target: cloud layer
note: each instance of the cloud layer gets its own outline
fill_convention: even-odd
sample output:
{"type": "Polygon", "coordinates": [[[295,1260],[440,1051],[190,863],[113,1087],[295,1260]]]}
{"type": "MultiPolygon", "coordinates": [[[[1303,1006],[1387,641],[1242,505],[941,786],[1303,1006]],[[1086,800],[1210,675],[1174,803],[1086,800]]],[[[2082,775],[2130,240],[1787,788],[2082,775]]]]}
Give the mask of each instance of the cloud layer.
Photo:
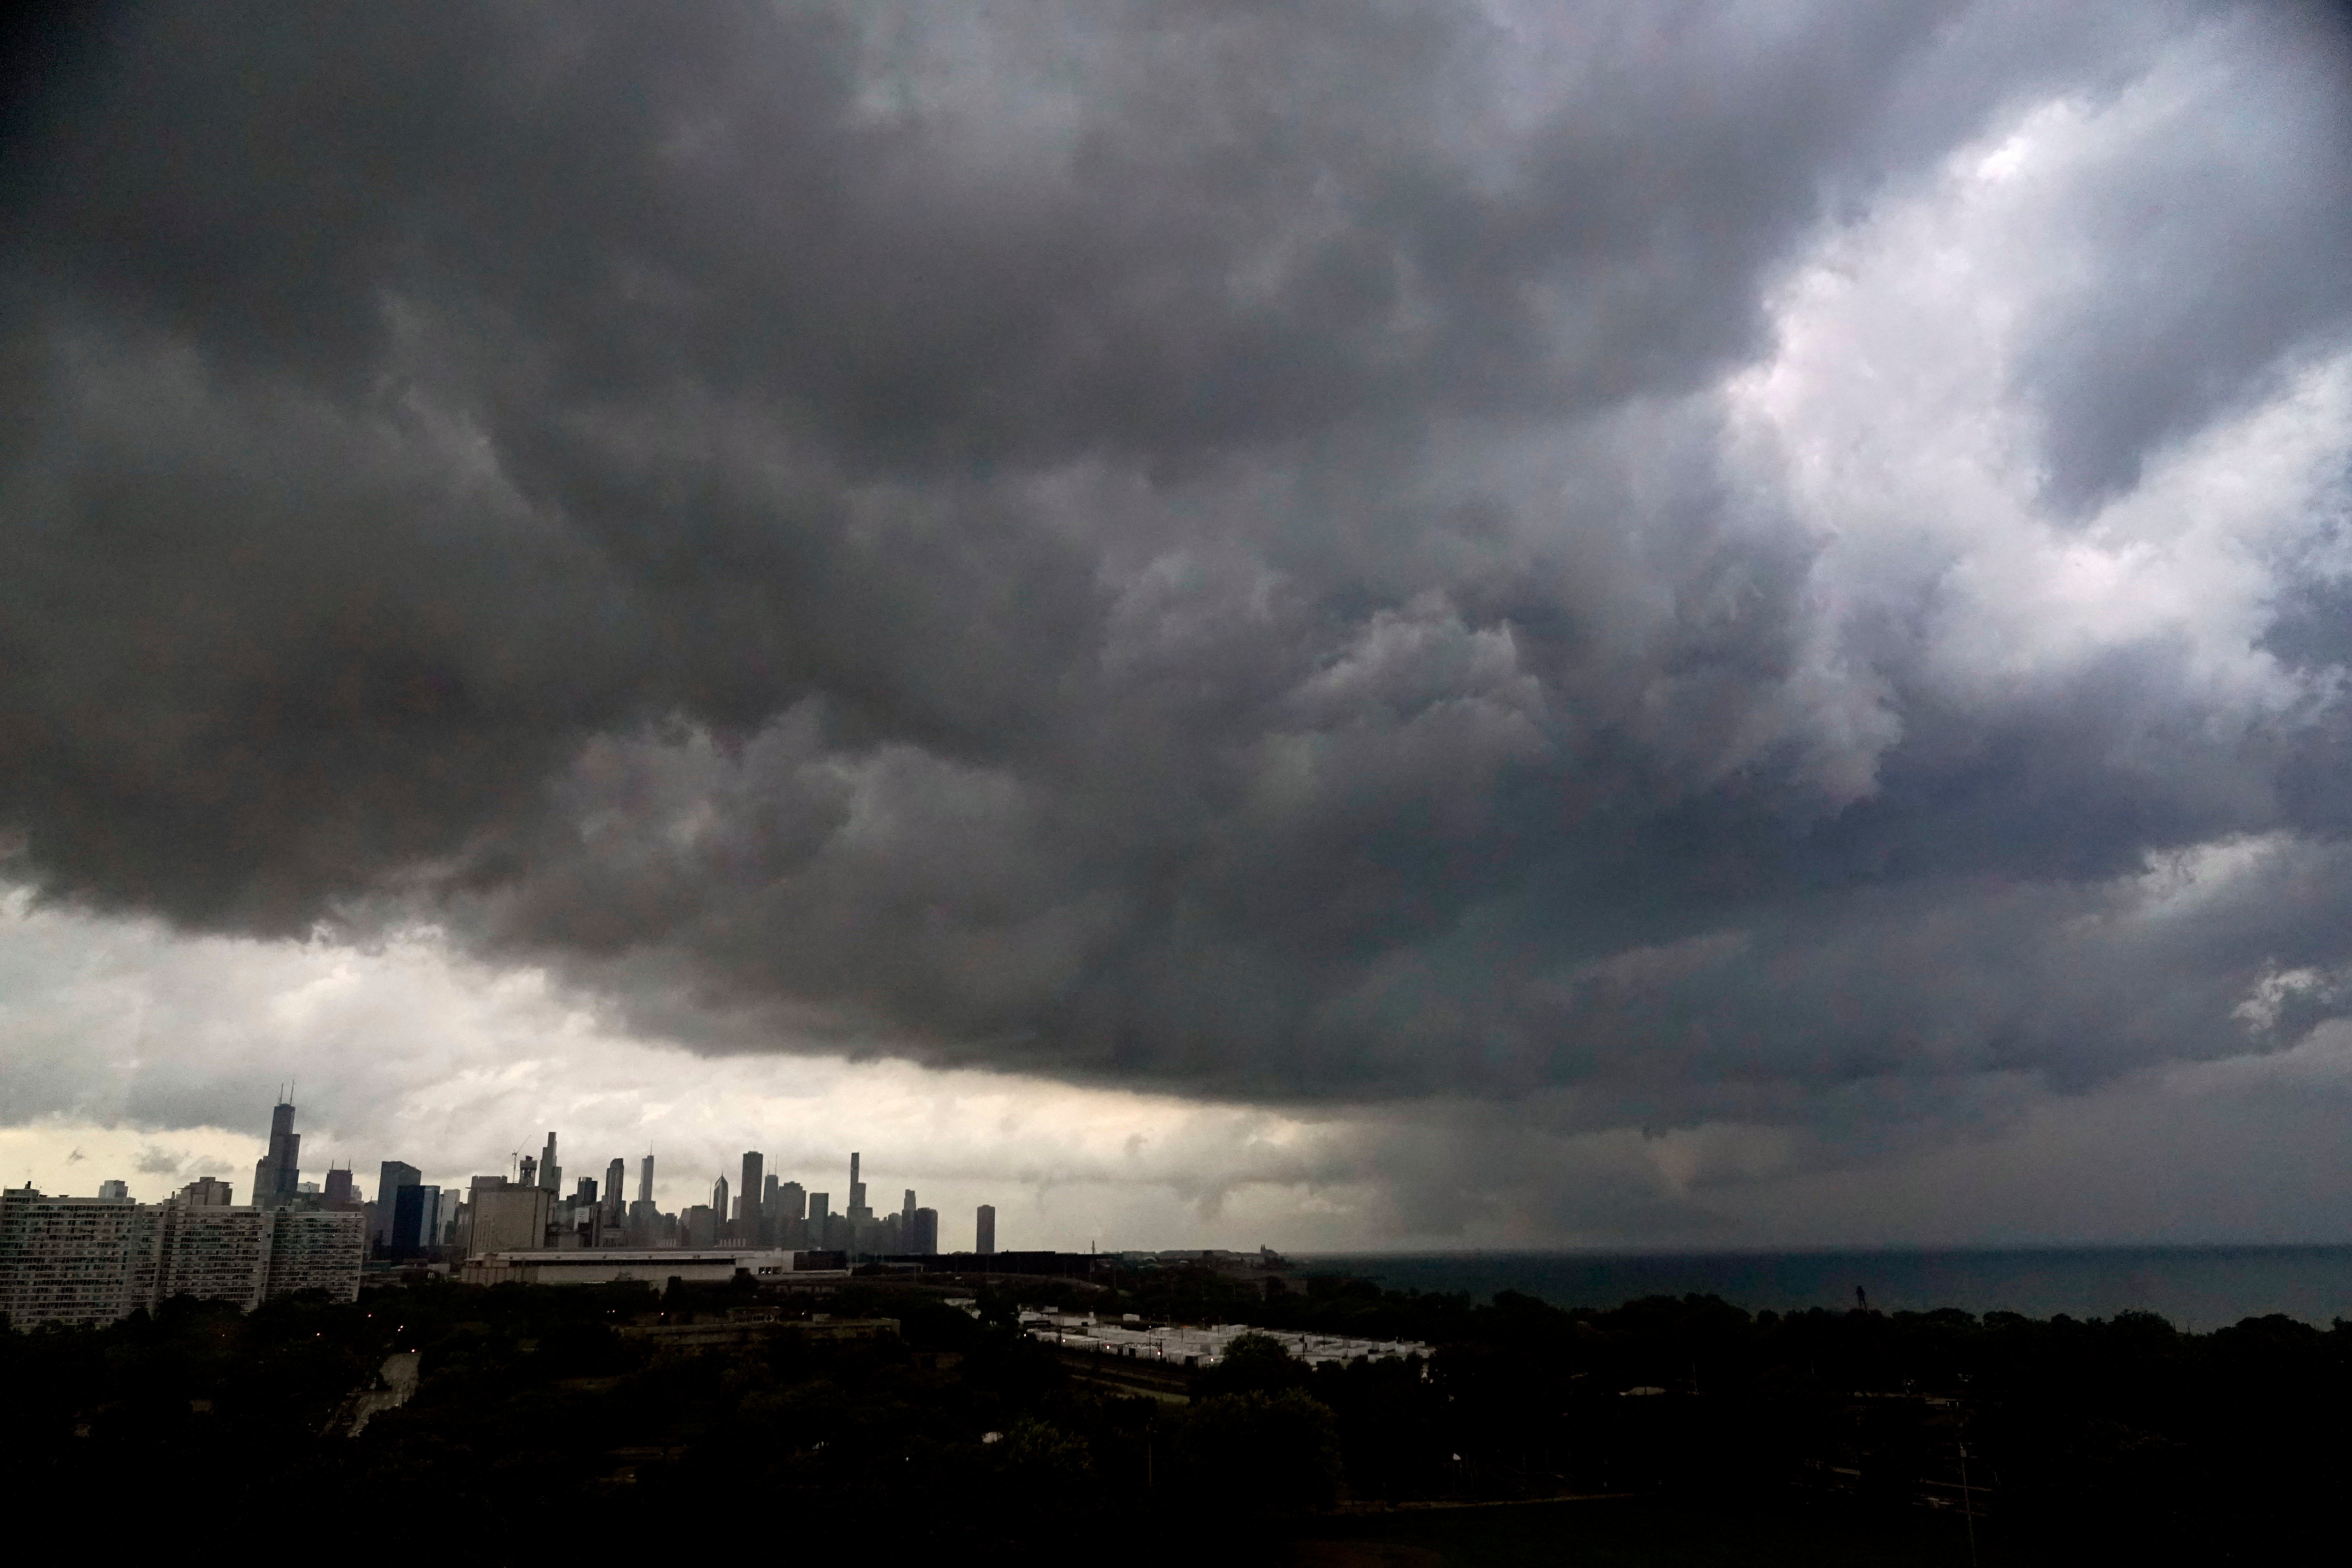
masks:
{"type": "MultiPolygon", "coordinates": [[[[203,7],[143,9],[61,41],[9,127],[0,532],[0,810],[17,880],[93,916],[281,942],[434,926],[481,963],[529,968],[627,1034],[712,1053],[839,1052],[1345,1121],[1303,1182],[1356,1182],[1407,1232],[1461,1205],[1451,1151],[1528,1139],[1519,1229],[1572,1231],[1597,1213],[1578,1140],[1683,1138],[1718,1171],[1827,1172],[1955,1140],[2133,1075],[2292,1049],[2348,1006],[2347,461],[2352,460],[2352,153],[2343,31],[2324,10],[2231,5],[709,5],[653,28],[622,9],[308,10],[229,28],[203,7]]],[[[188,1126],[219,1115],[195,1071],[152,1079],[137,1119],[188,1126]]],[[[1651,1149],[1619,1218],[1667,1206],[1651,1149]]],[[[12,1085],[12,1121],[83,1103],[12,1085]]]]}

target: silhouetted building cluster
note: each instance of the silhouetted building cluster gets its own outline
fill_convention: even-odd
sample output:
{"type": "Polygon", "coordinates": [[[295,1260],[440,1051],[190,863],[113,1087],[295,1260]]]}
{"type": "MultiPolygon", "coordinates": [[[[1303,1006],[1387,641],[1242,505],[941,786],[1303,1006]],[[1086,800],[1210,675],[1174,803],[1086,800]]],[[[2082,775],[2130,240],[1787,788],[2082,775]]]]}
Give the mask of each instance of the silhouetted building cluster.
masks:
{"type": "MultiPolygon", "coordinates": [[[[203,1176],[164,1205],[132,1204],[124,1181],[104,1181],[96,1198],[47,1197],[28,1187],[8,1193],[0,1228],[0,1310],[16,1324],[105,1322],[179,1294],[250,1306],[277,1293],[315,1288],[353,1300],[364,1260],[442,1266],[498,1255],[612,1251],[761,1255],[760,1269],[853,1267],[884,1258],[909,1266],[940,1253],[939,1215],[907,1188],[897,1209],[877,1214],[868,1201],[860,1152],[850,1153],[846,1205],[836,1212],[829,1191],[813,1191],[768,1171],[762,1152],[746,1151],[737,1173],[718,1174],[709,1202],[667,1214],[654,1202],[655,1156],[641,1157],[634,1198],[625,1198],[627,1165],[620,1157],[564,1193],[556,1132],[506,1175],[475,1175],[462,1193],[424,1182],[420,1167],[400,1160],[382,1161],[373,1199],[362,1198],[348,1168],[331,1167],[322,1184],[302,1181],[295,1106],[285,1099],[273,1108],[267,1147],[255,1167],[253,1203],[236,1206],[230,1184],[203,1176]]],[[[994,1209],[982,1205],[974,1216],[974,1252],[995,1253],[994,1209]]],[[[485,1280],[497,1270],[467,1269],[485,1280]]],[[[649,1263],[640,1271],[667,1277],[649,1263]]]]}
{"type": "MultiPolygon", "coordinates": [[[[437,1234],[421,1225],[413,1234],[398,1217],[409,1199],[384,1195],[415,1178],[413,1168],[387,1162],[376,1207],[395,1216],[377,1222],[386,1246],[398,1257],[413,1235],[439,1234],[455,1254],[472,1259],[494,1252],[608,1248],[837,1252],[855,1262],[881,1256],[928,1257],[940,1252],[939,1216],[907,1188],[898,1211],[877,1215],[866,1200],[861,1153],[851,1153],[847,1207],[836,1213],[830,1191],[812,1191],[767,1171],[764,1153],[747,1150],[736,1173],[717,1174],[708,1200],[671,1215],[653,1201],[654,1156],[643,1156],[635,1200],[624,1202],[625,1161],[614,1159],[602,1180],[581,1177],[570,1194],[561,1193],[556,1133],[551,1132],[540,1156],[522,1158],[518,1177],[474,1176],[462,1203],[434,1208],[432,1198],[416,1199],[421,1213],[439,1215],[437,1234]]],[[[992,1211],[982,1209],[979,1227],[983,1241],[992,1235],[992,1211]]]]}
{"type": "Polygon", "coordinates": [[[830,1191],[813,1191],[766,1171],[763,1153],[748,1150],[741,1158],[737,1186],[722,1172],[714,1182],[709,1203],[688,1208],[680,1217],[683,1244],[704,1247],[725,1244],[790,1251],[811,1250],[840,1252],[852,1260],[882,1256],[933,1256],[940,1250],[937,1211],[919,1205],[914,1189],[907,1189],[898,1210],[877,1215],[867,1199],[860,1152],[851,1152],[846,1208],[835,1212],[830,1191]]]}

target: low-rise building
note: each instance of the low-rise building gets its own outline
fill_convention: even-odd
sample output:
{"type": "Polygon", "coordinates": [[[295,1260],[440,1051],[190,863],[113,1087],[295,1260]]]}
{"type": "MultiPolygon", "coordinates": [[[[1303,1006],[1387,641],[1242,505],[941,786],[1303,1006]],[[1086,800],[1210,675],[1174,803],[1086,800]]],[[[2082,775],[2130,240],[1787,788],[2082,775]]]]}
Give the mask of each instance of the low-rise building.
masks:
{"type": "Polygon", "coordinates": [[[896,1336],[901,1328],[898,1320],[885,1318],[834,1318],[822,1313],[804,1318],[786,1318],[777,1315],[751,1316],[730,1313],[727,1318],[683,1323],[634,1324],[618,1328],[620,1338],[646,1341],[663,1349],[709,1350],[739,1348],[785,1334],[810,1340],[843,1341],[896,1336]]]}
{"type": "Polygon", "coordinates": [[[676,1248],[510,1249],[468,1258],[461,1277],[467,1284],[600,1284],[635,1281],[663,1287],[673,1279],[694,1283],[729,1282],[740,1271],[764,1280],[793,1274],[796,1253],[772,1249],[724,1248],[676,1248]]]}
{"type": "Polygon", "coordinates": [[[1376,1341],[1326,1334],[1257,1328],[1241,1324],[1149,1326],[1139,1322],[1098,1321],[1093,1314],[1052,1313],[1024,1310],[1020,1314],[1023,1327],[1032,1338],[1069,1349],[1087,1350],[1127,1358],[1146,1359],[1184,1367],[1209,1367],[1222,1361],[1233,1339],[1254,1334],[1276,1341],[1293,1356],[1312,1364],[1413,1356],[1429,1357],[1432,1347],[1417,1342],[1376,1341]]]}

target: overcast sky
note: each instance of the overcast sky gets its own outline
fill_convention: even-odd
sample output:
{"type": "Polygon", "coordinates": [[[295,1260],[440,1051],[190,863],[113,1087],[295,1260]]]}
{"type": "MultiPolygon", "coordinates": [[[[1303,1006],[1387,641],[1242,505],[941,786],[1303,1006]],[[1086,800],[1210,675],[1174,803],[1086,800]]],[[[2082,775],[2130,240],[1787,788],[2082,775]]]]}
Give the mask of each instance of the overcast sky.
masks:
{"type": "Polygon", "coordinates": [[[14,41],[0,194],[0,1177],[77,1192],[120,1174],[147,1197],[209,1171],[248,1184],[278,1083],[298,1080],[307,1169],[400,1157],[456,1183],[561,1130],[568,1176],[653,1152],[676,1207],[748,1147],[840,1205],[855,1148],[883,1206],[911,1184],[968,1246],[971,1203],[995,1201],[1007,1246],[1722,1246],[2352,1237],[2352,33],[2339,9],[2284,4],[942,2],[939,4],[142,7],[14,41]]]}

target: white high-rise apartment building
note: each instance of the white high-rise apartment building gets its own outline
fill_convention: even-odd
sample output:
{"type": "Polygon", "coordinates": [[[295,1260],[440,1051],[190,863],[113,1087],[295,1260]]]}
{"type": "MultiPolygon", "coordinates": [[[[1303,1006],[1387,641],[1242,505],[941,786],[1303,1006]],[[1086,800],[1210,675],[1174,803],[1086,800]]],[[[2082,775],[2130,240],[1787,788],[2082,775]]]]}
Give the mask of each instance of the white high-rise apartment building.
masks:
{"type": "Polygon", "coordinates": [[[127,1313],[131,1273],[142,1255],[152,1251],[153,1227],[149,1207],[91,1197],[49,1197],[27,1187],[0,1192],[0,1311],[13,1327],[22,1329],[46,1322],[77,1325],[110,1322],[127,1313]]]}
{"type": "Polygon", "coordinates": [[[43,1194],[28,1187],[0,1192],[0,1311],[17,1329],[43,1323],[103,1324],[183,1295],[252,1308],[266,1300],[299,1290],[323,1289],[334,1300],[354,1300],[367,1246],[364,1216],[357,1212],[269,1210],[225,1205],[220,1183],[194,1183],[174,1200],[159,1205],[43,1194]]]}
{"type": "Polygon", "coordinates": [[[261,1294],[263,1300],[312,1289],[325,1291],[331,1300],[349,1301],[356,1299],[360,1271],[367,1248],[363,1215],[355,1212],[288,1211],[273,1215],[261,1294]]]}
{"type": "Polygon", "coordinates": [[[160,1219],[152,1247],[148,1276],[134,1275],[123,1314],[143,1305],[152,1308],[180,1294],[205,1300],[231,1301],[248,1310],[264,1298],[272,1228],[278,1211],[195,1203],[184,1199],[154,1207],[160,1219]]]}

